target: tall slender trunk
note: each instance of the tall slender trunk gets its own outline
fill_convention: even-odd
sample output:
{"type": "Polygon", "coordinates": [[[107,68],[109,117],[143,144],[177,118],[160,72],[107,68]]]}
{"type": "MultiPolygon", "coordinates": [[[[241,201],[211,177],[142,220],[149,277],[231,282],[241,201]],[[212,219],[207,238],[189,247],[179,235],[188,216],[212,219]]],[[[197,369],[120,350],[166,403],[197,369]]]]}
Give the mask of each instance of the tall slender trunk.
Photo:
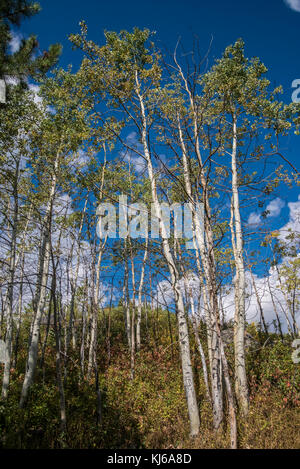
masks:
{"type": "MultiPolygon", "coordinates": [[[[98,325],[99,303],[99,299],[100,277],[102,256],[104,251],[107,240],[108,235],[106,235],[103,241],[100,239],[99,245],[98,258],[95,273],[93,268],[93,284],[94,290],[92,296],[92,318],[90,340],[89,354],[88,361],[87,376],[90,377],[93,366],[94,370],[98,369],[96,361],[97,339],[98,325]]],[[[103,190],[105,177],[106,163],[106,148],[104,144],[103,148],[104,152],[104,161],[101,174],[100,194],[99,203],[103,198],[103,190]]],[[[98,380],[98,371],[97,371],[96,376],[98,380]]],[[[101,217],[99,222],[101,225],[101,217]]]]}
{"type": "Polygon", "coordinates": [[[196,320],[195,309],[195,305],[192,291],[189,285],[188,278],[185,270],[183,264],[180,245],[178,241],[177,243],[181,270],[183,276],[185,289],[187,300],[187,310],[190,306],[191,314],[191,320],[195,338],[200,357],[201,359],[203,374],[204,381],[206,389],[206,395],[209,402],[211,402],[210,390],[209,386],[208,375],[205,356],[198,331],[196,320]]]}
{"type": "Polygon", "coordinates": [[[92,313],[91,332],[90,337],[89,356],[88,361],[87,376],[90,377],[92,369],[93,368],[96,355],[97,341],[98,318],[99,310],[99,295],[100,281],[101,265],[102,257],[106,243],[107,239],[107,234],[105,238],[102,243],[100,240],[97,263],[96,268],[96,272],[93,268],[93,278],[96,277],[93,281],[94,290],[92,296],[92,313]]]}
{"type": "Polygon", "coordinates": [[[56,372],[57,384],[59,392],[60,404],[60,411],[61,433],[61,445],[65,448],[65,438],[67,429],[66,424],[67,424],[66,417],[65,395],[62,375],[61,350],[61,326],[60,322],[58,309],[57,305],[56,288],[56,266],[54,261],[53,252],[52,254],[53,277],[51,284],[51,294],[53,302],[53,307],[54,329],[56,349],[56,372]]]}
{"type": "Polygon", "coordinates": [[[15,344],[14,351],[14,358],[13,367],[16,368],[17,364],[19,345],[21,327],[22,319],[22,310],[23,290],[23,275],[24,261],[22,261],[21,264],[21,271],[20,284],[18,301],[17,314],[18,320],[16,330],[15,344]]]}
{"type": "MultiPolygon", "coordinates": [[[[68,350],[71,339],[71,336],[73,336],[74,325],[75,315],[75,303],[77,288],[77,284],[80,262],[80,247],[81,235],[83,226],[84,218],[86,211],[88,198],[86,198],[84,206],[81,217],[79,229],[77,235],[78,242],[77,259],[75,274],[71,280],[71,295],[70,312],[68,329],[67,333],[66,348],[65,353],[68,354],[68,350]]],[[[71,251],[71,258],[72,258],[74,247],[74,242],[71,251]]]]}
{"type": "Polygon", "coordinates": [[[40,363],[40,367],[43,371],[43,377],[45,374],[44,366],[45,362],[45,356],[47,344],[50,328],[51,321],[52,303],[52,297],[50,297],[50,300],[48,306],[48,311],[46,328],[44,340],[42,348],[41,358],[40,363]]]}
{"type": "Polygon", "coordinates": [[[230,226],[232,237],[232,244],[236,270],[235,281],[235,308],[234,331],[235,363],[235,389],[240,408],[244,416],[247,415],[249,408],[249,396],[245,360],[245,272],[243,254],[243,238],[239,203],[237,157],[237,120],[234,113],[233,120],[232,167],[232,191],[231,214],[230,226]]]}
{"type": "Polygon", "coordinates": [[[91,325],[90,334],[89,353],[88,358],[87,377],[90,378],[94,363],[96,342],[97,335],[98,317],[98,311],[99,313],[98,304],[98,300],[99,294],[98,290],[97,285],[99,286],[98,280],[100,275],[101,256],[101,252],[99,249],[96,270],[94,265],[92,271],[93,283],[93,288],[91,300],[91,325]],[[94,278],[96,274],[96,279],[94,278]]]}
{"type": "Polygon", "coordinates": [[[129,280],[128,263],[128,259],[126,251],[127,249],[127,239],[125,239],[124,242],[124,251],[125,255],[124,264],[124,284],[123,297],[125,305],[124,315],[125,319],[125,326],[129,350],[131,350],[131,324],[130,309],[129,288],[129,280]]]}
{"type": "Polygon", "coordinates": [[[33,208],[33,204],[31,203],[27,217],[27,220],[24,229],[21,243],[21,247],[19,256],[16,262],[16,267],[19,262],[20,266],[20,278],[19,293],[17,313],[18,319],[17,325],[15,342],[14,359],[14,367],[18,366],[17,365],[17,361],[19,346],[19,342],[20,334],[22,319],[22,312],[23,290],[24,275],[25,257],[25,242],[27,234],[29,223],[31,216],[33,208]]]}
{"type": "MultiPolygon", "coordinates": [[[[203,189],[203,196],[205,204],[205,212],[206,244],[204,237],[204,227],[201,227],[199,217],[197,213],[197,205],[192,193],[192,188],[190,180],[187,151],[183,137],[179,116],[178,117],[178,129],[180,145],[182,152],[182,158],[184,170],[184,179],[185,187],[190,203],[192,215],[192,228],[194,247],[196,251],[196,258],[200,281],[203,294],[206,316],[207,335],[209,355],[209,360],[211,372],[211,389],[214,425],[215,429],[219,428],[223,419],[223,395],[222,386],[220,345],[218,336],[216,330],[216,324],[218,321],[218,303],[215,276],[215,266],[213,254],[213,239],[209,219],[210,213],[209,204],[207,198],[206,181],[203,175],[201,155],[199,150],[198,133],[195,127],[195,132],[197,155],[201,170],[201,181],[203,189]],[[205,280],[204,284],[201,271],[198,249],[199,249],[205,280]]],[[[193,106],[193,100],[191,102],[193,106]]]]}
{"type": "Polygon", "coordinates": [[[43,308],[46,296],[48,275],[50,256],[50,236],[52,217],[52,212],[55,195],[57,177],[56,173],[58,168],[59,154],[58,151],[54,164],[54,169],[51,180],[50,192],[45,214],[44,221],[41,249],[39,259],[39,269],[37,281],[37,288],[35,302],[35,314],[32,325],[32,331],[28,354],[24,380],[21,393],[20,404],[21,409],[25,405],[28,395],[29,390],[32,384],[37,363],[39,338],[40,332],[40,325],[43,312],[43,308]]]}
{"type": "Polygon", "coordinates": [[[85,366],[85,349],[86,329],[86,321],[87,323],[86,314],[86,306],[88,302],[88,295],[87,291],[88,289],[87,285],[88,283],[87,278],[87,274],[86,276],[84,290],[82,305],[82,331],[80,351],[80,358],[81,374],[83,378],[84,376],[85,366]]]}
{"type": "Polygon", "coordinates": [[[142,124],[141,135],[143,147],[148,169],[148,175],[150,180],[152,199],[155,211],[155,215],[159,222],[164,255],[170,272],[172,286],[174,294],[177,315],[181,361],[184,385],[190,424],[190,430],[191,436],[196,436],[199,432],[200,422],[199,411],[197,403],[192,366],[191,362],[189,338],[188,333],[188,329],[183,300],[179,284],[179,275],[170,248],[166,232],[165,227],[162,221],[161,211],[157,193],[156,184],[150,152],[148,147],[147,134],[147,122],[143,98],[140,92],[140,86],[137,71],[136,73],[136,93],[139,101],[140,107],[142,124]]]}
{"type": "Polygon", "coordinates": [[[6,317],[7,323],[6,336],[5,340],[6,344],[7,361],[5,363],[2,385],[1,398],[6,399],[8,395],[12,354],[12,345],[13,323],[13,304],[14,284],[15,272],[16,254],[17,232],[18,214],[19,210],[18,197],[18,190],[19,168],[20,161],[17,161],[16,172],[15,172],[13,188],[14,207],[11,238],[10,249],[9,277],[9,281],[7,293],[7,304],[6,317]]]}
{"type": "Polygon", "coordinates": [[[131,318],[131,348],[130,352],[131,372],[131,379],[134,379],[135,373],[135,319],[136,303],[135,305],[136,299],[135,274],[134,257],[133,258],[132,246],[130,241],[129,239],[130,253],[131,264],[131,268],[132,276],[131,274],[132,286],[132,290],[131,311],[132,309],[131,318]]]}
{"type": "Polygon", "coordinates": [[[146,263],[148,255],[148,236],[145,241],[145,248],[143,260],[139,285],[138,294],[138,312],[137,316],[136,333],[136,343],[137,349],[139,352],[141,345],[141,328],[142,306],[142,295],[144,282],[145,270],[146,263]]]}
{"type": "Polygon", "coordinates": [[[234,397],[230,380],[229,369],[227,360],[225,354],[223,343],[221,337],[220,338],[222,363],[224,372],[224,378],[226,389],[228,400],[229,413],[230,433],[231,449],[237,449],[237,427],[236,414],[234,402],[234,397]]]}

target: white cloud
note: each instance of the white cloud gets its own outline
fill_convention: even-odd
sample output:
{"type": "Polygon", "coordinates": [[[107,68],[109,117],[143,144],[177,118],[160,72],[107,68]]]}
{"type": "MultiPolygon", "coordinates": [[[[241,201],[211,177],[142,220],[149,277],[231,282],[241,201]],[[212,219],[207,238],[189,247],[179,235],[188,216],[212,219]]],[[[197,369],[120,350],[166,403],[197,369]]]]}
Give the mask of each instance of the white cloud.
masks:
{"type": "Polygon", "coordinates": [[[174,295],[172,287],[170,282],[166,280],[163,280],[158,283],[157,287],[157,291],[155,297],[157,302],[160,306],[164,307],[173,303],[174,299],[174,295]]]}
{"type": "Polygon", "coordinates": [[[72,159],[72,162],[70,162],[70,169],[73,174],[76,170],[79,170],[83,172],[85,170],[92,155],[82,149],[78,149],[80,150],[75,153],[71,153],[70,155],[72,159]]]}
{"type": "MultiPolygon", "coordinates": [[[[188,301],[187,295],[190,294],[185,290],[187,285],[188,290],[192,292],[193,299],[195,304],[197,304],[199,297],[200,286],[200,282],[199,278],[195,272],[191,271],[187,273],[186,280],[186,284],[183,278],[179,279],[179,287],[185,301],[188,301]]],[[[156,301],[163,309],[166,305],[171,306],[174,302],[174,294],[173,289],[169,280],[163,280],[158,283],[155,296],[156,301]]]]}
{"type": "MultiPolygon", "coordinates": [[[[285,285],[285,280],[283,276],[279,278],[277,269],[272,266],[264,277],[260,277],[253,273],[253,279],[250,272],[246,270],[246,319],[249,323],[254,322],[259,323],[261,319],[260,314],[259,301],[262,307],[265,321],[270,330],[274,330],[273,323],[277,321],[273,302],[274,302],[281,324],[282,332],[287,332],[289,327],[292,328],[292,319],[287,302],[287,293],[282,291],[281,285],[285,285]],[[253,285],[253,281],[255,283],[258,299],[253,285]]],[[[289,221],[283,227],[279,229],[279,239],[284,241],[286,236],[292,232],[300,235],[300,194],[297,201],[288,203],[289,213],[289,221]]],[[[224,285],[223,292],[219,298],[221,303],[225,319],[229,320],[234,318],[234,289],[232,284],[224,285]]],[[[160,306],[165,307],[166,304],[170,306],[174,304],[174,296],[170,282],[165,279],[158,284],[156,294],[156,300],[160,306]]],[[[195,303],[197,306],[200,281],[195,273],[190,273],[188,283],[192,290],[195,303]]],[[[267,207],[270,212],[269,216],[275,217],[279,215],[282,208],[285,204],[279,197],[270,202],[267,207]]],[[[260,223],[261,219],[260,215],[253,212],[249,217],[248,223],[255,224],[260,223]]],[[[278,266],[278,270],[285,265],[291,266],[291,258],[285,257],[278,266]]],[[[183,279],[180,279],[179,283],[182,294],[185,296],[183,279]]],[[[296,319],[299,327],[300,313],[300,306],[296,312],[296,319]]],[[[300,303],[300,292],[296,292],[294,299],[300,303]]],[[[300,250],[299,244],[296,249],[300,250]]],[[[300,252],[297,257],[300,258],[300,252]]]]}
{"type": "Polygon", "coordinates": [[[284,0],[287,5],[293,10],[297,12],[300,12],[300,0],[284,0]]]}
{"type": "Polygon", "coordinates": [[[136,132],[131,132],[126,138],[126,144],[130,148],[125,148],[120,155],[124,161],[132,165],[133,165],[135,172],[138,174],[142,173],[146,168],[146,164],[145,159],[140,155],[144,153],[143,146],[138,140],[136,132]]]}
{"type": "Polygon", "coordinates": [[[253,212],[251,213],[250,213],[247,224],[250,225],[256,226],[261,223],[261,216],[258,214],[254,212],[253,212]]]}
{"type": "Polygon", "coordinates": [[[39,86],[34,84],[30,84],[28,85],[30,90],[33,94],[33,99],[36,105],[42,103],[43,100],[42,99],[39,95],[39,86]]]}
{"type": "MultiPolygon", "coordinates": [[[[273,297],[282,326],[283,331],[287,333],[288,325],[288,320],[291,324],[291,317],[287,307],[286,298],[281,289],[277,271],[275,268],[270,268],[267,276],[263,277],[259,277],[253,273],[253,277],[263,310],[266,323],[269,324],[276,319],[272,298],[273,297]]],[[[300,194],[297,201],[288,203],[289,213],[289,220],[284,226],[279,229],[279,239],[283,242],[288,234],[292,233],[300,235],[300,194]]],[[[247,322],[258,322],[260,319],[259,305],[254,291],[253,282],[250,272],[246,272],[247,288],[248,297],[246,306],[247,310],[247,322]]],[[[232,287],[229,293],[223,299],[223,305],[227,319],[232,318],[234,313],[234,291],[232,287]]],[[[267,205],[266,209],[270,212],[268,216],[274,217],[279,215],[281,210],[285,204],[280,198],[276,198],[267,205]]],[[[254,223],[260,222],[260,214],[251,213],[249,218],[254,223]]],[[[290,258],[284,258],[281,265],[286,265],[290,264],[290,258]]],[[[300,302],[300,296],[298,292],[296,296],[300,302]]],[[[296,249],[300,249],[299,244],[296,249]]],[[[298,312],[298,322],[299,320],[299,310],[298,312]]]]}
{"type": "MultiPolygon", "coordinates": [[[[281,328],[284,333],[288,332],[289,328],[293,330],[293,321],[287,303],[285,294],[282,290],[277,271],[274,267],[270,267],[268,274],[264,277],[258,277],[258,275],[246,271],[246,319],[248,323],[260,323],[261,317],[259,302],[262,308],[265,322],[270,330],[274,330],[274,321],[277,329],[277,320],[273,302],[274,301],[278,316],[281,324],[281,328]],[[257,294],[255,292],[253,282],[255,283],[257,294]]],[[[172,309],[174,306],[174,296],[170,281],[164,280],[158,283],[155,297],[158,305],[165,309],[166,305],[172,309]]],[[[227,321],[234,319],[234,289],[232,284],[225,286],[222,293],[219,298],[224,319],[227,321]]],[[[190,285],[192,289],[196,309],[202,316],[203,310],[203,304],[198,309],[199,280],[196,274],[192,272],[190,285]]],[[[182,294],[185,298],[184,284],[183,279],[180,279],[179,283],[182,294]]],[[[290,265],[288,257],[278,267],[279,270],[282,265],[290,265]]],[[[296,321],[299,327],[299,307],[296,311],[296,321]]],[[[296,301],[300,302],[300,295],[298,291],[295,297],[296,301]]],[[[281,281],[284,285],[284,279],[281,273],[281,281]]]]}
{"type": "MultiPolygon", "coordinates": [[[[277,197],[269,203],[266,207],[266,211],[268,212],[266,216],[269,217],[276,217],[280,215],[282,209],[285,205],[284,201],[278,197],[277,197]]],[[[259,213],[255,212],[251,212],[248,218],[248,225],[252,225],[255,226],[259,225],[262,221],[261,215],[259,213]]]]}
{"type": "MultiPolygon", "coordinates": [[[[271,267],[266,277],[259,277],[253,273],[253,280],[250,271],[246,271],[246,319],[248,323],[254,322],[259,323],[261,319],[260,314],[259,302],[260,302],[263,312],[265,322],[271,330],[274,330],[273,325],[273,321],[277,322],[273,302],[274,301],[283,332],[287,332],[289,327],[292,329],[292,318],[288,308],[285,295],[281,288],[277,271],[275,268],[271,267]],[[258,299],[255,293],[253,282],[255,283],[258,299]]],[[[234,318],[234,290],[232,287],[229,292],[222,298],[223,309],[227,320],[234,318]]],[[[282,265],[290,263],[288,259],[284,259],[282,265]]],[[[296,321],[299,320],[299,309],[296,313],[296,321]]],[[[300,297],[298,292],[295,298],[299,301],[300,297]]],[[[281,281],[285,280],[281,276],[281,281]]],[[[277,267],[280,269],[280,265],[277,267]]]]}
{"type": "Polygon", "coordinates": [[[11,34],[11,39],[9,43],[9,49],[12,54],[18,51],[20,47],[21,43],[23,37],[22,34],[18,32],[12,31],[11,34]]]}
{"type": "MultiPolygon", "coordinates": [[[[144,156],[144,150],[143,146],[138,139],[137,133],[133,131],[127,135],[125,143],[128,147],[124,146],[124,149],[119,153],[124,162],[130,163],[132,165],[135,172],[138,176],[145,172],[147,168],[147,164],[146,160],[144,156]]],[[[153,165],[158,174],[162,177],[164,173],[166,173],[165,167],[167,162],[167,157],[163,154],[157,154],[153,162],[153,165]]]]}
{"type": "Polygon", "coordinates": [[[267,205],[266,210],[269,212],[267,216],[274,217],[280,216],[279,215],[280,213],[282,208],[285,206],[285,202],[281,199],[278,196],[277,198],[273,200],[267,205]]]}
{"type": "MultiPolygon", "coordinates": [[[[300,194],[297,201],[288,203],[289,211],[290,211],[290,215],[288,223],[282,227],[279,231],[279,240],[284,241],[286,237],[292,233],[294,234],[298,234],[299,237],[300,235],[300,194]]],[[[297,247],[300,248],[300,246],[297,247]]],[[[296,241],[297,243],[297,238],[296,241]]]]}
{"type": "MultiPolygon", "coordinates": [[[[71,197],[66,193],[62,193],[55,201],[53,213],[53,223],[51,237],[55,255],[59,255],[59,262],[57,266],[57,272],[64,305],[70,304],[71,298],[71,292],[69,281],[75,278],[76,273],[78,268],[77,286],[84,285],[86,276],[88,276],[90,271],[91,255],[92,246],[85,240],[81,239],[81,248],[79,254],[78,247],[78,240],[75,232],[69,229],[67,224],[62,230],[61,221],[65,214],[70,215],[73,213],[72,205],[73,201],[71,197]]],[[[35,293],[35,285],[38,268],[38,264],[40,240],[41,235],[40,228],[33,223],[30,223],[26,241],[25,254],[23,294],[22,297],[24,308],[30,304],[35,293]]],[[[118,291],[112,283],[101,281],[99,287],[99,307],[106,307],[111,301],[115,302],[118,297],[118,291]]],[[[0,257],[7,260],[10,247],[9,243],[2,242],[0,245],[0,257]]],[[[16,286],[23,275],[21,273],[20,256],[18,252],[16,267],[16,286]]],[[[1,269],[1,274],[4,279],[8,275],[7,264],[4,263],[0,265],[1,269]]],[[[7,288],[7,282],[3,281],[0,286],[2,293],[2,302],[7,288]]],[[[16,308],[19,292],[19,288],[14,288],[14,302],[16,308]]],[[[50,262],[48,282],[48,288],[51,284],[52,263],[50,262]]],[[[89,286],[90,290],[93,288],[92,281],[89,286]]],[[[22,239],[23,234],[21,232],[19,243],[22,239]]],[[[91,296],[92,291],[88,292],[91,296]]]]}

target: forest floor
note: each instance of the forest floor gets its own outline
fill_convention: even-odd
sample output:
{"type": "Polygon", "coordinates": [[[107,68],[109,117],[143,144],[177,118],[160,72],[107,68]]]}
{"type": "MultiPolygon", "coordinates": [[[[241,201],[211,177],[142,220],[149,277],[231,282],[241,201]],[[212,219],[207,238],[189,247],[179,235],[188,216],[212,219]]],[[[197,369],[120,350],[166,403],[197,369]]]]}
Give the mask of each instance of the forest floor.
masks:
{"type": "MultiPolygon", "coordinates": [[[[191,440],[188,433],[189,428],[185,403],[174,317],[172,321],[173,334],[171,346],[169,325],[163,312],[143,326],[144,344],[140,353],[136,355],[135,374],[134,380],[130,378],[130,357],[125,343],[121,312],[116,309],[114,326],[109,334],[104,320],[99,330],[98,362],[102,405],[101,422],[97,421],[97,401],[95,377],[88,379],[81,376],[78,350],[73,350],[67,363],[67,375],[65,381],[65,391],[67,422],[67,434],[62,434],[60,428],[59,396],[56,381],[54,335],[50,333],[43,364],[37,372],[26,409],[19,409],[18,404],[24,373],[26,354],[26,341],[21,342],[16,366],[12,371],[12,379],[8,401],[0,404],[0,448],[107,448],[112,449],[131,448],[229,448],[229,430],[225,416],[223,428],[217,433],[213,430],[211,408],[206,398],[200,360],[195,344],[191,341],[192,359],[201,419],[200,436],[191,440]]],[[[292,351],[291,340],[287,335],[282,341],[276,334],[269,335],[269,340],[252,325],[248,327],[256,338],[255,346],[248,348],[247,367],[250,391],[250,412],[246,419],[238,418],[238,443],[240,448],[300,448],[300,364],[294,364],[291,358],[292,351]]],[[[232,344],[226,347],[230,364],[233,357],[232,344]]],[[[205,330],[201,330],[201,338],[205,345],[205,330]]],[[[0,379],[3,371],[3,366],[0,372],[0,379]]]]}

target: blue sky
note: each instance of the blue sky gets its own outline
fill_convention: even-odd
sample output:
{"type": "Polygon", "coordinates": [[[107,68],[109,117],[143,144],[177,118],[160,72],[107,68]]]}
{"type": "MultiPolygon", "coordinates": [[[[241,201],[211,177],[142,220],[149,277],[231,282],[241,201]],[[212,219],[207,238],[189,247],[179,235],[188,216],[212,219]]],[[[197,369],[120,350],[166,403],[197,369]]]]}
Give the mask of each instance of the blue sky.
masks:
{"type": "MultiPolygon", "coordinates": [[[[292,82],[300,77],[299,33],[300,29],[300,0],[250,0],[246,1],[230,0],[149,0],[145,2],[134,0],[121,1],[83,0],[40,0],[42,10],[40,14],[22,24],[21,32],[26,36],[32,33],[37,35],[41,51],[47,49],[50,43],[60,42],[63,46],[63,53],[60,63],[63,68],[73,63],[75,70],[79,63],[81,53],[73,51],[67,38],[69,34],[79,32],[79,21],[84,19],[88,26],[90,38],[99,43],[103,43],[103,33],[105,29],[118,31],[122,29],[131,30],[134,26],[145,27],[157,32],[155,40],[160,48],[172,52],[180,35],[186,52],[191,51],[194,35],[198,37],[202,55],[206,53],[211,40],[213,38],[209,59],[211,63],[222,54],[225,47],[240,37],[245,40],[247,56],[259,56],[269,69],[268,76],[273,87],[282,84],[284,91],[282,99],[287,103],[291,101],[292,89],[292,82]]],[[[299,190],[295,188],[291,190],[285,189],[273,195],[269,201],[270,215],[267,223],[271,230],[285,226],[294,228],[300,224],[295,214],[300,207],[299,190]]],[[[283,152],[299,170],[300,137],[292,136],[285,144],[283,152]]],[[[260,211],[253,209],[252,220],[256,220],[261,224],[260,211]]],[[[258,271],[259,276],[267,274],[262,272],[263,265],[258,271]]],[[[251,214],[245,215],[245,222],[251,214]]]]}
{"type": "MultiPolygon", "coordinates": [[[[37,34],[41,50],[46,49],[52,42],[61,42],[64,48],[60,64],[66,67],[70,62],[75,66],[79,64],[80,54],[72,50],[67,38],[69,34],[79,32],[78,22],[83,19],[87,22],[90,37],[99,43],[103,42],[103,30],[131,29],[135,26],[148,28],[157,32],[156,40],[162,48],[172,52],[180,35],[187,52],[192,48],[193,35],[198,35],[201,51],[205,54],[212,37],[213,41],[210,56],[211,62],[220,55],[226,46],[241,37],[245,40],[247,56],[259,56],[269,69],[268,76],[274,86],[281,84],[284,89],[283,99],[288,103],[291,99],[293,80],[300,78],[299,30],[300,26],[300,13],[287,6],[288,2],[300,11],[300,0],[253,0],[249,1],[227,0],[184,0],[150,0],[143,2],[136,0],[121,1],[71,0],[41,0],[42,12],[35,17],[23,23],[22,34],[37,34]]],[[[299,154],[294,145],[289,148],[289,155],[296,165],[299,154]]]]}
{"type": "MultiPolygon", "coordinates": [[[[210,62],[219,57],[226,46],[241,37],[245,40],[247,56],[259,56],[269,69],[268,77],[274,87],[282,84],[284,91],[282,99],[286,102],[290,102],[293,89],[291,87],[293,81],[300,78],[299,30],[300,26],[300,0],[253,0],[249,1],[227,0],[162,0],[150,0],[143,2],[136,0],[121,1],[83,0],[39,0],[43,10],[38,15],[22,24],[22,33],[26,35],[32,33],[37,34],[41,50],[46,49],[53,42],[63,43],[63,53],[60,64],[64,67],[71,63],[76,67],[81,57],[81,53],[73,51],[67,38],[69,34],[79,32],[79,21],[84,19],[88,25],[90,38],[100,43],[103,43],[103,30],[131,29],[135,26],[142,28],[146,27],[157,32],[155,41],[165,50],[173,51],[180,35],[187,53],[192,47],[193,36],[198,35],[201,51],[205,55],[212,37],[213,39],[210,55],[210,62]]],[[[300,137],[291,136],[284,144],[283,152],[299,169],[300,137]]],[[[279,195],[285,200],[285,206],[279,215],[283,217],[282,224],[288,220],[289,212],[287,206],[288,201],[297,201],[299,192],[296,188],[292,190],[285,190],[279,194],[274,194],[274,198],[279,195]]],[[[280,221],[274,218],[274,228],[280,221]]]]}
{"type": "MultiPolygon", "coordinates": [[[[162,0],[150,0],[143,2],[136,0],[121,1],[71,0],[41,0],[42,12],[30,21],[23,23],[22,30],[27,33],[37,33],[42,50],[52,42],[60,42],[64,45],[63,66],[74,61],[75,55],[68,44],[67,35],[78,31],[78,24],[81,19],[85,19],[88,25],[90,34],[93,39],[103,41],[103,29],[115,30],[130,29],[135,26],[144,27],[157,31],[157,40],[172,51],[180,35],[188,47],[191,43],[192,35],[196,34],[200,38],[201,49],[205,52],[212,36],[214,37],[211,58],[217,57],[228,44],[241,37],[246,41],[248,55],[259,55],[271,71],[271,77],[275,84],[282,83],[289,92],[292,80],[300,75],[299,36],[300,14],[289,8],[284,0],[253,0],[249,1],[227,0],[162,0]]],[[[296,4],[299,0],[290,0],[296,4]]]]}

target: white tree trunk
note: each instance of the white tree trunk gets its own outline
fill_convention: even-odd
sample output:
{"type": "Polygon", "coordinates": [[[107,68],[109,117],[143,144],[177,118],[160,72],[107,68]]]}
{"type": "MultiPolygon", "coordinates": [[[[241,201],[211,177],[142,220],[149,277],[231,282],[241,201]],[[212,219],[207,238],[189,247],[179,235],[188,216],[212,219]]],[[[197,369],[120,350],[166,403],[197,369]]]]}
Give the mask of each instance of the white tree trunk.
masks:
{"type": "Polygon", "coordinates": [[[104,240],[99,247],[98,257],[97,262],[95,275],[96,275],[92,301],[92,315],[91,328],[90,339],[89,352],[87,374],[88,378],[90,377],[94,363],[95,359],[97,339],[98,318],[99,308],[99,299],[100,277],[102,256],[106,243],[107,235],[104,240]]]}
{"type": "Polygon", "coordinates": [[[27,399],[29,390],[33,380],[37,362],[38,354],[38,346],[40,331],[40,326],[47,290],[47,284],[50,256],[50,237],[52,213],[53,204],[55,196],[56,184],[57,178],[56,173],[58,168],[59,152],[57,154],[54,165],[54,170],[51,181],[50,192],[45,214],[41,249],[39,263],[39,269],[37,281],[37,288],[35,302],[35,314],[32,326],[32,330],[28,354],[25,375],[22,388],[20,402],[20,407],[24,407],[27,399]]]}
{"type": "Polygon", "coordinates": [[[188,283],[188,279],[185,271],[183,266],[183,262],[181,254],[181,250],[179,242],[177,244],[178,248],[180,265],[181,265],[181,269],[184,281],[185,289],[185,293],[187,297],[187,302],[190,307],[191,311],[191,319],[195,338],[201,360],[203,372],[203,376],[206,388],[206,393],[208,401],[211,402],[211,399],[209,386],[208,375],[205,356],[199,335],[196,321],[195,306],[193,295],[192,291],[188,283]]]}
{"type": "Polygon", "coordinates": [[[14,199],[14,207],[11,239],[10,248],[9,278],[9,283],[7,293],[7,301],[6,318],[7,322],[6,337],[6,343],[7,361],[5,362],[2,386],[1,398],[6,399],[8,395],[10,376],[10,372],[12,357],[12,345],[13,323],[13,304],[14,282],[15,275],[16,253],[17,232],[18,214],[18,189],[19,167],[19,161],[17,164],[15,175],[13,191],[14,199]]]}
{"type": "Polygon", "coordinates": [[[132,294],[131,307],[132,311],[131,318],[131,379],[134,379],[135,373],[135,315],[136,303],[135,305],[136,299],[135,278],[135,269],[131,243],[129,239],[130,253],[131,264],[132,280],[132,294]]]}
{"type": "MultiPolygon", "coordinates": [[[[211,388],[214,426],[217,430],[223,421],[223,405],[221,367],[221,355],[219,339],[216,330],[216,324],[218,320],[218,304],[214,273],[214,265],[212,236],[210,230],[210,226],[207,226],[207,242],[210,246],[206,247],[204,236],[204,227],[200,227],[200,221],[197,215],[196,208],[196,202],[193,196],[189,173],[187,150],[185,144],[183,137],[179,117],[178,120],[178,128],[180,144],[182,152],[182,158],[184,169],[184,178],[186,191],[189,197],[192,214],[192,224],[194,244],[196,251],[196,258],[203,292],[206,315],[207,335],[209,355],[209,360],[211,371],[211,388]],[[204,284],[200,270],[200,264],[198,256],[197,249],[199,249],[206,283],[204,284]],[[211,263],[209,259],[208,251],[210,251],[211,263]],[[196,245],[195,240],[197,241],[198,247],[196,245]]],[[[199,165],[201,163],[201,157],[198,146],[199,144],[197,139],[198,156],[199,165]]],[[[206,186],[205,178],[201,177],[203,187],[206,186]]],[[[205,198],[206,210],[209,202],[205,198]]]]}
{"type": "Polygon", "coordinates": [[[148,255],[148,238],[147,236],[145,243],[145,248],[143,260],[139,285],[138,294],[138,312],[137,316],[136,335],[136,341],[137,351],[141,350],[140,349],[141,343],[141,328],[142,306],[142,294],[144,282],[145,270],[146,263],[148,255]]]}
{"type": "Polygon", "coordinates": [[[190,353],[190,348],[187,323],[184,307],[183,299],[179,285],[179,276],[177,270],[170,248],[165,227],[162,221],[161,210],[157,194],[155,177],[154,176],[152,162],[147,140],[147,126],[144,102],[140,90],[137,72],[136,74],[136,93],[139,99],[142,122],[141,137],[148,169],[148,174],[151,186],[152,201],[154,205],[155,214],[159,223],[162,241],[164,256],[166,260],[170,273],[172,287],[174,294],[177,316],[182,369],[184,386],[187,403],[190,425],[190,432],[191,436],[196,436],[199,432],[200,422],[199,411],[197,403],[190,353]]]}
{"type": "MultiPolygon", "coordinates": [[[[84,206],[82,213],[80,224],[77,236],[78,236],[77,262],[74,277],[72,271],[71,286],[71,299],[70,310],[69,323],[67,335],[65,354],[67,355],[69,346],[71,340],[71,336],[74,337],[74,332],[75,310],[74,312],[75,307],[75,303],[77,288],[77,284],[80,262],[80,258],[81,236],[83,225],[85,215],[86,211],[88,198],[86,198],[84,206]]],[[[75,239],[71,249],[71,261],[73,255],[75,239]]],[[[75,348],[75,344],[73,342],[73,348],[75,348]]]]}
{"type": "Polygon", "coordinates": [[[232,236],[232,244],[236,270],[235,283],[235,309],[234,332],[235,362],[235,386],[237,398],[243,415],[247,415],[249,407],[248,385],[247,381],[245,361],[245,273],[243,255],[243,238],[239,204],[238,181],[237,158],[237,126],[236,117],[234,114],[233,121],[233,134],[232,157],[232,193],[231,222],[230,224],[232,236]]]}

